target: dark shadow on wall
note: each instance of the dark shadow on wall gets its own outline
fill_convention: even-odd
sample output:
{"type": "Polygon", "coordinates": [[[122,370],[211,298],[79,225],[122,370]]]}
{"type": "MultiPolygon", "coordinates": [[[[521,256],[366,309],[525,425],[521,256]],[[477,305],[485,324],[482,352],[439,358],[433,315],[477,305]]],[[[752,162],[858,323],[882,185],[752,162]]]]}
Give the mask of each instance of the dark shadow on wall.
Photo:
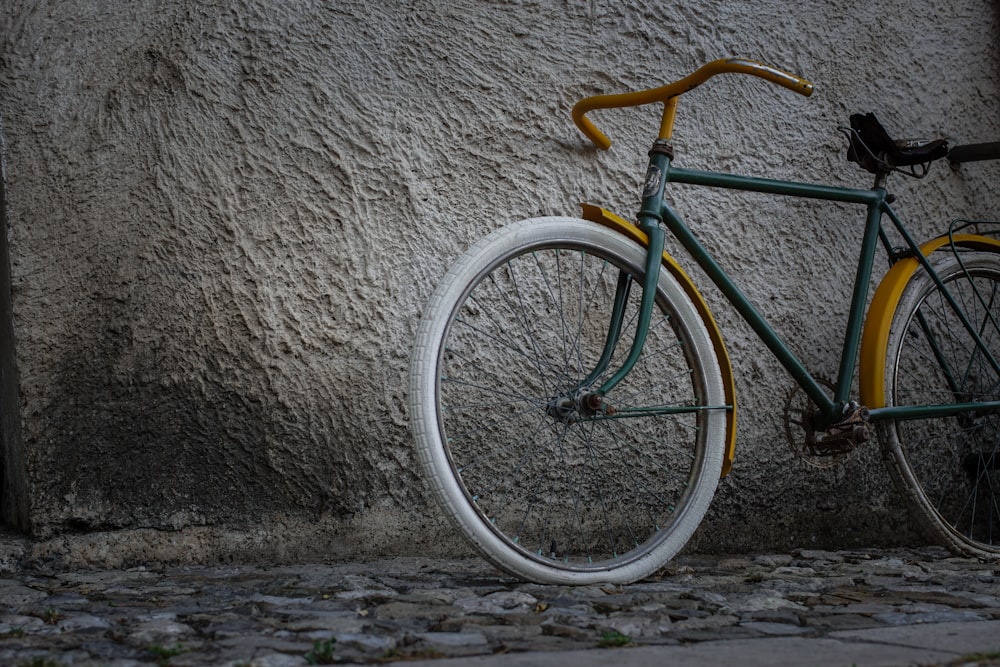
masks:
{"type": "Polygon", "coordinates": [[[0,523],[23,532],[30,532],[30,519],[25,466],[20,426],[18,378],[16,364],[8,239],[8,228],[6,194],[6,145],[4,139],[2,116],[0,116],[0,308],[0,523]]]}

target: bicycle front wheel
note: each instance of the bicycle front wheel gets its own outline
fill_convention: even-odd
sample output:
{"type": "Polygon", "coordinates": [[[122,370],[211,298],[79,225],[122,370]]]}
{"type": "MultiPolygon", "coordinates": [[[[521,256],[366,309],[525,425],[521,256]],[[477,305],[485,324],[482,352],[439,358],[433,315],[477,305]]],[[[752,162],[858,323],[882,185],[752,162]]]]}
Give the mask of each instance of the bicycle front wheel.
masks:
{"type": "Polygon", "coordinates": [[[468,251],[449,272],[430,301],[417,336],[411,372],[411,412],[418,453],[436,500],[464,535],[495,565],[520,577],[541,583],[632,582],[656,571],[685,545],[705,514],[720,478],[725,445],[726,411],[721,370],[708,330],[683,289],[665,269],[660,272],[653,318],[641,357],[631,372],[603,399],[593,391],[621,365],[630,348],[640,299],[645,249],[619,234],[591,222],[568,218],[543,218],[522,221],[493,233],[468,251]],[[611,325],[616,296],[624,305],[620,333],[611,325]]]}
{"type": "MultiPolygon", "coordinates": [[[[901,295],[890,327],[886,373],[886,395],[889,406],[929,405],[991,401],[1000,399],[1000,375],[996,366],[1000,353],[1000,254],[961,251],[934,265],[943,285],[939,285],[923,268],[916,272],[901,295]],[[978,344],[949,301],[949,294],[983,344],[978,344]]],[[[929,536],[955,551],[980,557],[997,557],[1000,548],[1000,413],[983,410],[948,416],[893,421],[880,426],[892,472],[929,536]]]]}

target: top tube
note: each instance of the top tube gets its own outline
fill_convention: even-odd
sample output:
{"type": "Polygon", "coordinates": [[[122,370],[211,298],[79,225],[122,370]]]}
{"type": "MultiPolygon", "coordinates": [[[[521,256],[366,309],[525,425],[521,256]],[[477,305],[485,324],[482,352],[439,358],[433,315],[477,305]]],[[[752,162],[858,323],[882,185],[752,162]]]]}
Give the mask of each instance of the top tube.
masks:
{"type": "Polygon", "coordinates": [[[665,105],[658,138],[664,140],[671,139],[677,97],[695,88],[716,74],[731,72],[747,74],[759,77],[808,97],[813,91],[812,83],[795,75],[751,60],[740,58],[727,58],[714,61],[703,66],[685,78],[663,86],[637,92],[594,96],[583,99],[574,106],[572,116],[579,129],[600,149],[607,150],[612,142],[584,115],[589,111],[597,109],[629,107],[661,102],[665,105]]]}

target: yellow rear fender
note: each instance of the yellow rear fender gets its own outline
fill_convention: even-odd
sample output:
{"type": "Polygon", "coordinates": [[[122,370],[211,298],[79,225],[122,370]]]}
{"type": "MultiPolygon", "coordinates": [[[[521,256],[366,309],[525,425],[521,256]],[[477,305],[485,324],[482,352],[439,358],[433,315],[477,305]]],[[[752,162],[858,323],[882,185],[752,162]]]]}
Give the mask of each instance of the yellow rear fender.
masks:
{"type": "MultiPolygon", "coordinates": [[[[859,390],[861,403],[869,408],[881,408],[886,406],[885,387],[886,355],[888,351],[889,330],[899,301],[906,285],[920,266],[917,257],[909,257],[895,263],[881,281],[873,297],[865,322],[859,361],[859,390]]],[[[953,240],[958,247],[989,252],[1000,253],[1000,241],[977,235],[954,235],[953,240]]],[[[920,249],[925,257],[942,248],[950,252],[951,238],[944,236],[926,242],[920,249]]]]}
{"type": "MultiPolygon", "coordinates": [[[[662,264],[683,287],[706,324],[719,361],[723,379],[726,402],[731,407],[727,412],[727,438],[725,456],[723,463],[722,476],[728,475],[731,470],[735,453],[736,425],[735,386],[730,359],[726,350],[721,333],[705,301],[688,275],[672,257],[664,251],[662,260],[662,264]]],[[[619,232],[644,246],[648,246],[648,236],[634,224],[615,214],[600,207],[589,204],[582,204],[583,217],[619,232]]]]}

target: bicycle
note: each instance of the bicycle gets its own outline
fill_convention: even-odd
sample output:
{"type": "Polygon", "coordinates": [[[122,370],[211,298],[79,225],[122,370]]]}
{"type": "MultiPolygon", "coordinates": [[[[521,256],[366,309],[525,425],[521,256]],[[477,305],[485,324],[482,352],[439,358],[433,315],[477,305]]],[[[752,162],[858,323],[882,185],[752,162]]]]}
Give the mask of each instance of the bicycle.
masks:
{"type": "Polygon", "coordinates": [[[693,170],[675,167],[671,137],[679,97],[719,73],[745,73],[809,96],[813,84],[797,76],[746,59],[715,60],[675,83],[643,91],[585,98],[572,109],[575,124],[600,149],[611,143],[586,115],[590,111],[662,103],[659,132],[651,150],[636,224],[594,205],[583,204],[583,218],[547,217],[519,221],[480,239],[451,267],[426,306],[415,341],[411,365],[410,408],[418,455],[435,500],[468,540],[499,568],[533,582],[574,584],[635,582],[656,572],[686,544],[705,515],[720,479],[730,471],[735,451],[736,398],[732,366],[718,326],[690,276],[663,249],[665,232],[673,236],[790,374],[810,403],[791,412],[810,456],[839,456],[878,434],[895,479],[931,534],[953,550],[990,558],[1000,555],[1000,430],[1000,304],[1000,241],[977,231],[990,223],[954,222],[945,235],[918,245],[894,210],[885,179],[896,171],[925,175],[931,162],[947,157],[956,162],[1000,157],[998,143],[949,148],[946,141],[895,143],[872,115],[851,117],[848,157],[876,176],[873,188],[864,190],[693,170]],[[804,366],[663,197],[668,182],[851,203],[868,211],[837,378],[832,384],[817,379],[804,366]],[[865,310],[877,248],[885,251],[891,265],[865,310]],[[850,397],[857,368],[859,400],[850,397]],[[904,240],[895,247],[887,229],[904,240]]]}

